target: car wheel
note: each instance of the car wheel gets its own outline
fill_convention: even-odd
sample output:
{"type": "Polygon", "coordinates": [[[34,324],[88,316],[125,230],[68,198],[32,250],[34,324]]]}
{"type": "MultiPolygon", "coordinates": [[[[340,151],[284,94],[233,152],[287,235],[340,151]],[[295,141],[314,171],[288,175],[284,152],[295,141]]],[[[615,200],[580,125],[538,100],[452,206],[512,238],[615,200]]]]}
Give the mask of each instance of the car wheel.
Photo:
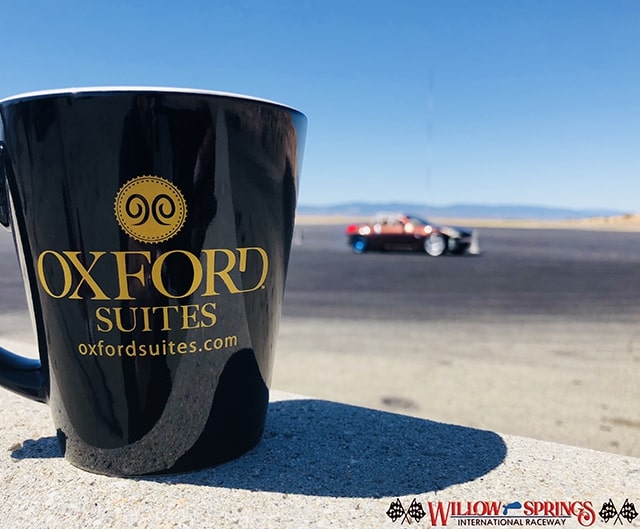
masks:
{"type": "Polygon", "coordinates": [[[426,253],[430,256],[434,257],[438,257],[444,254],[447,248],[447,242],[444,236],[440,234],[433,234],[425,239],[424,244],[424,249],[426,253]]]}
{"type": "Polygon", "coordinates": [[[367,249],[367,241],[362,237],[358,237],[353,240],[352,245],[352,249],[354,253],[359,254],[365,253],[367,249]]]}

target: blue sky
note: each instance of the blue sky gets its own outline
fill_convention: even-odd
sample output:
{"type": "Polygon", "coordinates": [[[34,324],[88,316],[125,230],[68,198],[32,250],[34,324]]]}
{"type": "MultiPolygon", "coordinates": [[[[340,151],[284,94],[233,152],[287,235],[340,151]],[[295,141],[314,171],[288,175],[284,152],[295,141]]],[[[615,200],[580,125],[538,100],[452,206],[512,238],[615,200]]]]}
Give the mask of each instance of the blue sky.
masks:
{"type": "Polygon", "coordinates": [[[406,201],[439,205],[463,203],[543,205],[576,208],[607,208],[640,213],[640,0],[304,0],[108,1],[8,1],[2,8],[0,98],[32,90],[101,85],[153,85],[230,91],[274,100],[296,107],[308,116],[309,124],[300,191],[301,204],[317,205],[356,201],[406,201]]]}

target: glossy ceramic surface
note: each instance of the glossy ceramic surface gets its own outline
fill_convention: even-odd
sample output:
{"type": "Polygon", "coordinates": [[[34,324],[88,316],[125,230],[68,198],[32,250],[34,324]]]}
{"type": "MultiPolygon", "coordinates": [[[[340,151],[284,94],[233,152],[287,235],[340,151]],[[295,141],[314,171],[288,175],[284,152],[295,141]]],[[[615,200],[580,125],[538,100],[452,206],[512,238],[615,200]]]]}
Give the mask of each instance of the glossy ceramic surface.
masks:
{"type": "Polygon", "coordinates": [[[8,354],[0,354],[0,383],[9,389],[50,404],[63,452],[73,464],[95,472],[117,475],[137,475],[198,469],[228,460],[252,448],[261,438],[268,401],[268,390],[294,220],[298,180],[306,121],[300,112],[268,102],[212,93],[132,89],[39,94],[0,101],[3,132],[4,184],[0,198],[10,218],[37,329],[41,366],[8,354]]]}

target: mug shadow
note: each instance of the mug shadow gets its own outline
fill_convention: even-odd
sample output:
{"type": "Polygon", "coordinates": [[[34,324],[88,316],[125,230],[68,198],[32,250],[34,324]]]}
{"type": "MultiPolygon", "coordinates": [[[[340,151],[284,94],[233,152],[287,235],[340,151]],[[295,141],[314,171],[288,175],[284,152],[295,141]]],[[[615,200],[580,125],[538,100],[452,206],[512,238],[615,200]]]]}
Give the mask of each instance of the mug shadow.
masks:
{"type": "Polygon", "coordinates": [[[58,443],[57,437],[45,437],[35,440],[30,439],[23,442],[20,448],[13,450],[11,454],[12,458],[19,460],[30,459],[50,459],[63,457],[58,443]]]}
{"type": "MultiPolygon", "coordinates": [[[[134,478],[141,480],[172,484],[183,484],[318,496],[376,498],[408,495],[442,490],[449,486],[474,480],[490,472],[504,461],[508,449],[501,437],[493,432],[442,423],[360,407],[315,399],[274,402],[270,404],[267,422],[263,439],[251,452],[237,459],[214,468],[190,473],[134,478]]],[[[13,457],[19,459],[61,457],[56,437],[24,442],[23,447],[13,452],[13,457]]]]}

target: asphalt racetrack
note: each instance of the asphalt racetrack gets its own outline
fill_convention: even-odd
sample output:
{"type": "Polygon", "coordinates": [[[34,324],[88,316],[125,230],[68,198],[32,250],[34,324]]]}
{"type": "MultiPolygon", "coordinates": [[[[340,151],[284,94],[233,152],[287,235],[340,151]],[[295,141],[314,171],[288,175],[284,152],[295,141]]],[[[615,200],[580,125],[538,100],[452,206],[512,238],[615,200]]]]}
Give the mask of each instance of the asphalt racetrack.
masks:
{"type": "Polygon", "coordinates": [[[478,229],[481,254],[477,256],[447,256],[432,259],[422,252],[373,252],[362,255],[354,255],[345,243],[342,226],[305,226],[292,252],[284,314],[297,317],[407,321],[427,323],[436,320],[500,321],[515,317],[539,317],[591,321],[612,320],[640,325],[640,233],[603,232],[572,230],[478,229]]]}
{"type": "MultiPolygon", "coordinates": [[[[307,225],[296,228],[272,382],[275,389],[447,422],[625,454],[640,456],[640,233],[570,230],[479,229],[480,255],[431,258],[422,253],[368,253],[355,256],[347,246],[341,225],[307,225]]],[[[10,234],[0,229],[0,346],[34,342],[19,270],[10,234]]]]}

